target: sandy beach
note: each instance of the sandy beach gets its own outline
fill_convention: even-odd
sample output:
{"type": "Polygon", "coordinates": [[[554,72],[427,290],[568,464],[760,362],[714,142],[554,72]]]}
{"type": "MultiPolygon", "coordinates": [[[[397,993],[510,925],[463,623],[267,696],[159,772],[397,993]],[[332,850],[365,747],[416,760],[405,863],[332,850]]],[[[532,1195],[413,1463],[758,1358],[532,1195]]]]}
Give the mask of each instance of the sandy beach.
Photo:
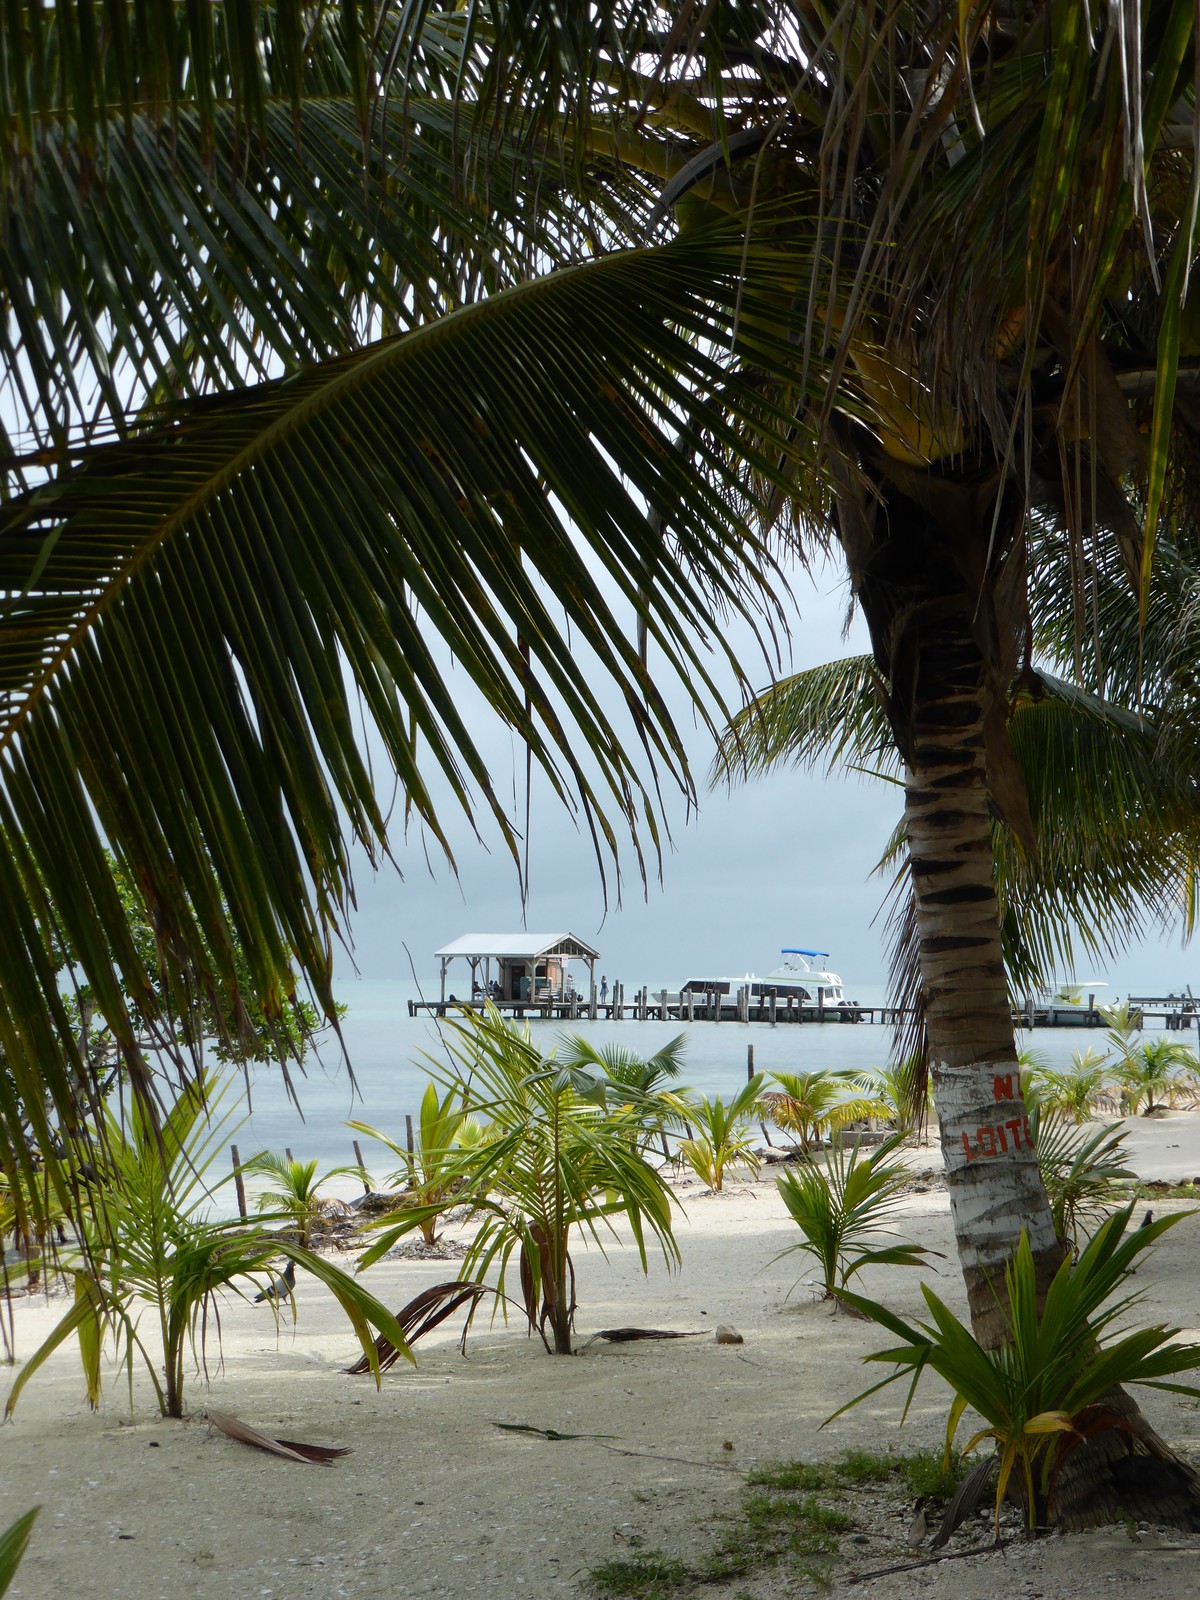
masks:
{"type": "MultiPolygon", "coordinates": [[[[269,1308],[227,1299],[221,1312],[223,1361],[210,1343],[210,1383],[191,1374],[187,1423],[159,1421],[147,1379],[135,1375],[132,1412],[124,1375],[108,1368],[102,1409],[88,1411],[76,1352],[64,1349],[32,1380],[0,1442],[0,1526],[36,1503],[43,1510],[11,1595],[29,1600],[276,1598],[290,1600],[392,1594],[410,1597],[551,1597],[592,1594],[587,1574],[600,1564],[654,1550],[690,1563],[735,1525],[749,1470],[770,1462],[835,1458],[850,1448],[903,1452],[940,1447],[948,1393],[927,1379],[902,1430],[899,1385],[821,1429],[829,1414],[882,1373],[860,1363],[884,1335],[815,1301],[804,1257],[774,1258],[798,1238],[768,1171],[720,1196],[680,1184],[682,1269],[672,1276],[657,1262],[643,1278],[634,1249],[578,1249],[578,1338],[626,1324],[700,1332],[699,1338],[617,1346],[597,1341],[573,1359],[552,1358],[517,1325],[478,1320],[464,1359],[454,1323],[419,1344],[416,1368],[401,1362],[375,1386],[341,1371],[356,1355],[353,1338],[326,1290],[300,1275],[295,1326],[285,1311],[278,1330],[269,1308]],[[350,1447],[352,1453],[328,1467],[296,1464],[229,1441],[203,1420],[208,1404],[278,1436],[350,1447]],[[497,1428],[500,1422],[592,1437],[558,1439],[497,1428]],[[716,1343],[719,1323],[735,1325],[744,1344],[716,1343]]],[[[865,1572],[924,1559],[904,1544],[899,1505],[851,1507],[863,1531],[842,1543],[832,1592],[974,1600],[999,1589],[1034,1600],[1134,1592],[1148,1600],[1200,1594],[1200,1536],[1125,1527],[1046,1540],[861,1581],[865,1572]]],[[[937,1275],[887,1268],[863,1274],[862,1288],[907,1317],[921,1314],[920,1277],[961,1313],[965,1310],[944,1188],[935,1169],[906,1199],[904,1234],[944,1254],[937,1275]]],[[[1138,1273],[1145,1320],[1170,1321],[1200,1339],[1200,1216],[1173,1229],[1138,1273]]],[[[1200,1114],[1183,1112],[1133,1123],[1132,1162],[1140,1176],[1175,1181],[1200,1176],[1200,1114]]],[[[392,1308],[457,1272],[456,1262],[397,1260],[371,1268],[370,1286],[392,1308]]],[[[1166,1439],[1200,1462],[1200,1411],[1188,1399],[1142,1390],[1142,1406],[1166,1439]]],[[[810,1592],[784,1568],[704,1586],[704,1595],[767,1599],[810,1592]]],[[[28,1357],[65,1308],[63,1297],[16,1302],[17,1356],[28,1357]]],[[[916,1172],[941,1166],[933,1149],[916,1152],[916,1172]]]]}

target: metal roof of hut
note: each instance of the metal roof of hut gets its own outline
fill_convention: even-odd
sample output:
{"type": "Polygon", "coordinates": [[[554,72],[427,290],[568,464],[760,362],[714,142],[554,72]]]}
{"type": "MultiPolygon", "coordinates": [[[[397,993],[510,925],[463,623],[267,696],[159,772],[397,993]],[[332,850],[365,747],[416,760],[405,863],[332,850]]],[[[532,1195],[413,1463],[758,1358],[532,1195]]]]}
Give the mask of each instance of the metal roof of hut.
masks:
{"type": "Polygon", "coordinates": [[[513,933],[467,933],[433,953],[444,961],[458,957],[473,958],[499,958],[533,960],[556,956],[598,960],[599,952],[569,932],[543,933],[517,932],[513,933]]]}

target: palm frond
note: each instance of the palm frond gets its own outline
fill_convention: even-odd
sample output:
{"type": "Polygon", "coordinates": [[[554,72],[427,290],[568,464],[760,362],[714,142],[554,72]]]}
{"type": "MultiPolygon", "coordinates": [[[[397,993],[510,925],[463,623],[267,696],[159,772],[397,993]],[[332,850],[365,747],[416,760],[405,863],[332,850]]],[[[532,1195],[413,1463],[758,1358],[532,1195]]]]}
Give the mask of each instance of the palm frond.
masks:
{"type": "MultiPolygon", "coordinates": [[[[690,790],[681,737],[617,610],[642,616],[664,663],[691,685],[702,721],[722,714],[703,639],[731,664],[719,616],[769,605],[770,557],[729,503],[728,429],[714,408],[681,386],[681,371],[731,401],[730,377],[690,336],[719,339],[747,294],[741,241],[706,239],[612,257],[534,283],[296,377],[202,404],[127,440],[85,451],[51,483],[10,501],[0,514],[0,582],[8,595],[0,654],[0,760],[4,765],[0,899],[11,904],[0,1043],[44,1148],[41,1076],[46,1063],[76,1054],[48,955],[54,933],[72,950],[123,1050],[139,1093],[147,1086],[122,992],[152,1008],[153,993],[126,928],[104,843],[138,892],[176,983],[239,990],[230,952],[240,942],[269,1015],[293,955],[331,1018],[329,937],[352,898],[344,829],[379,857],[387,828],[355,730],[354,696],[374,723],[415,818],[448,849],[440,785],[470,815],[482,803],[514,854],[517,838],[462,708],[477,693],[526,741],[559,797],[572,796],[602,862],[617,859],[616,816],[634,830],[642,870],[660,845],[656,788],[664,776],[690,790]],[[680,415],[691,416],[704,474],[670,447],[680,415]],[[630,725],[620,732],[594,687],[602,674],[614,680],[630,725]]],[[[67,1071],[51,1078],[62,1117],[72,1115],[67,1071]]]]}

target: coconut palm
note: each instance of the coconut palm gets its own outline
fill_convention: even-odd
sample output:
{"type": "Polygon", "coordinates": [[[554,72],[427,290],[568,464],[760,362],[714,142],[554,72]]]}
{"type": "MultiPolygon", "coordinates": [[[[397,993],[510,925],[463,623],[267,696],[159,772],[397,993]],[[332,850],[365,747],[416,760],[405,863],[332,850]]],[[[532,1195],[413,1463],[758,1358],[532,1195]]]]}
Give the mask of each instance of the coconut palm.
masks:
{"type": "Polygon", "coordinates": [[[1130,1115],[1142,1113],[1148,1116],[1161,1106],[1174,1104],[1180,1095],[1194,1089],[1200,1064],[1194,1052],[1181,1042],[1159,1037],[1142,1043],[1124,1053],[1114,1068],[1114,1075],[1122,1087],[1122,1102],[1130,1115]]]}
{"type": "Polygon", "coordinates": [[[881,1107],[886,1120],[894,1124],[898,1132],[907,1139],[923,1133],[933,1108],[930,1080],[921,1058],[914,1053],[904,1058],[881,1067],[868,1069],[855,1075],[853,1082],[881,1107]]]}
{"type": "Polygon", "coordinates": [[[861,1153],[856,1142],[848,1153],[843,1142],[824,1153],[824,1169],[810,1158],[800,1168],[777,1177],[777,1185],[788,1212],[801,1230],[803,1241],[786,1248],[777,1258],[798,1250],[814,1259],[820,1272],[823,1298],[832,1298],[869,1265],[922,1266],[929,1252],[923,1247],[903,1240],[891,1226],[911,1175],[904,1163],[893,1158],[902,1134],[898,1134],[871,1153],[861,1153]]]}
{"type": "Polygon", "coordinates": [[[1048,1113],[1056,1113],[1069,1117],[1077,1125],[1092,1119],[1112,1088],[1113,1074],[1108,1065],[1109,1055],[1090,1046],[1083,1050],[1074,1051],[1067,1066],[1061,1069],[1043,1068],[1036,1076],[1036,1096],[1038,1104],[1048,1113]]]}
{"type": "Polygon", "coordinates": [[[1122,1202],[1135,1175],[1125,1164],[1128,1132],[1115,1124],[1086,1132],[1061,1114],[1035,1107],[1029,1116],[1032,1137],[1060,1239],[1078,1251],[1081,1230],[1102,1220],[1122,1202]]]}
{"type": "MultiPolygon", "coordinates": [[[[528,1028],[510,1024],[489,1004],[483,1015],[445,1024],[454,1067],[444,1087],[466,1111],[488,1123],[488,1137],[455,1157],[456,1198],[472,1207],[479,1226],[463,1260],[460,1276],[466,1282],[480,1281],[494,1267],[498,1295],[506,1295],[510,1265],[516,1262],[528,1325],[555,1354],[571,1355],[576,1299],[572,1245],[578,1236],[604,1250],[607,1239],[616,1239],[615,1219],[627,1221],[644,1270],[648,1270],[647,1234],[654,1236],[669,1268],[680,1259],[672,1231],[672,1197],[664,1179],[638,1149],[636,1112],[629,1110],[627,1087],[614,1092],[606,1073],[570,1066],[537,1050],[528,1028]]],[[[374,1224],[382,1234],[362,1258],[366,1267],[445,1204],[440,1195],[423,1207],[407,1206],[374,1224]]]]}
{"type": "Polygon", "coordinates": [[[637,1137],[644,1149],[653,1138],[664,1136],[665,1129],[682,1127],[684,1120],[678,1101],[691,1102],[692,1092],[679,1084],[686,1047],[686,1034],[680,1034],[670,1040],[651,1056],[644,1057],[615,1042],[599,1046],[579,1035],[565,1035],[559,1045],[564,1066],[574,1069],[599,1069],[619,1088],[630,1090],[630,1109],[636,1116],[637,1137]]]}
{"type": "Polygon", "coordinates": [[[230,1110],[228,1085],[210,1077],[186,1087],[158,1125],[135,1103],[126,1127],[110,1116],[100,1166],[78,1173],[80,1199],[73,1216],[78,1241],[58,1253],[58,1263],[74,1280],[73,1304],[19,1372],[7,1397],[4,1416],[10,1417],[25,1386],[52,1353],[73,1337],[78,1343],[90,1405],[100,1404],[103,1343],[110,1338],[131,1379],[137,1357],[149,1375],[163,1417],[183,1417],[188,1356],[207,1375],[208,1338],[214,1333],[220,1342],[220,1304],[230,1295],[246,1296],[240,1280],[268,1288],[271,1257],[282,1254],[326,1284],[347,1314],[378,1384],[380,1368],[372,1326],[411,1359],[402,1331],[387,1309],[355,1278],[290,1239],[267,1230],[263,1223],[291,1219],[276,1213],[256,1225],[211,1216],[215,1196],[232,1175],[210,1185],[208,1173],[243,1111],[239,1096],[230,1110]]]}
{"type": "Polygon", "coordinates": [[[763,1074],[756,1074],[726,1103],[721,1096],[710,1100],[707,1095],[670,1096],[689,1129],[688,1136],[679,1143],[679,1153],[700,1179],[715,1193],[722,1193],[727,1170],[739,1163],[755,1178],[762,1166],[755,1149],[756,1141],[749,1123],[761,1106],[763,1074]]]}
{"type": "Polygon", "coordinates": [[[286,1154],[282,1157],[270,1152],[261,1152],[246,1163],[243,1170],[263,1176],[273,1185],[262,1192],[258,1199],[258,1210],[288,1217],[296,1224],[299,1245],[308,1249],[313,1224],[324,1215],[325,1203],[317,1191],[332,1178],[347,1174],[361,1175],[359,1167],[337,1166],[319,1174],[317,1160],[299,1161],[286,1154]]]}
{"type": "Polygon", "coordinates": [[[440,673],[435,634],[581,812],[610,861],[615,819],[657,841],[656,792],[639,749],[688,785],[678,735],[647,671],[684,674],[706,719],[717,702],[692,628],[725,639],[718,614],[768,573],[773,525],[838,540],[870,632],[887,724],[903,765],[914,930],[964,1271],[980,1336],[1004,1338],[1004,1265],[1024,1224],[1041,1282],[1060,1253],[1031,1150],[994,1131],[1021,1115],[994,880],[993,815],[1030,848],[1035,831],[1006,730],[1011,689],[1027,665],[1028,573],[1049,523],[1078,555],[1090,542],[1149,607],[1154,543],[1167,494],[1187,495],[1197,343],[1190,168],[1195,11],[1186,0],[836,6],[720,0],[702,7],[481,4],[447,14],[420,3],[309,13],[296,4],[161,8],[110,1],[32,18],[7,44],[3,291],[12,308],[9,383],[28,403],[0,531],[15,622],[4,635],[4,959],[0,974],[0,1049],[64,1097],[74,1049],[43,971],[44,929],[60,918],[123,1038],[117,969],[138,976],[97,852],[102,832],[133,871],[180,981],[226,984],[229,924],[246,938],[253,984],[269,1001],[293,955],[328,1008],[330,936],[350,898],[342,820],[377,855],[387,830],[354,734],[347,682],[374,717],[413,814],[442,842],[432,772],[518,851],[515,833],[440,673]],[[614,676],[636,734],[615,736],[593,693],[597,672],[614,676]],[[635,644],[591,575],[599,568],[645,628],[635,644]],[[272,362],[286,375],[242,388],[272,362]]]}
{"type": "Polygon", "coordinates": [[[891,1109],[882,1095],[875,1093],[850,1070],[820,1070],[806,1073],[772,1073],[769,1078],[774,1087],[762,1093],[760,1103],[762,1112],[773,1125],[797,1138],[805,1150],[815,1140],[837,1134],[850,1123],[890,1115],[891,1109]],[[854,1093],[865,1088],[867,1093],[854,1093]]]}

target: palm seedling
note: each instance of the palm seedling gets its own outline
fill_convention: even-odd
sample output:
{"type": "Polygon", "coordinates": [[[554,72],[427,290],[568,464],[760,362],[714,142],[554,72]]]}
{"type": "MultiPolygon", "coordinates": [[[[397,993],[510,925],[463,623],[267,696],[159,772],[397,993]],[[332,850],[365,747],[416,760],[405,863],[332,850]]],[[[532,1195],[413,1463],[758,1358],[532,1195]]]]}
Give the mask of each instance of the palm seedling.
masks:
{"type": "Polygon", "coordinates": [[[715,1193],[722,1192],[726,1170],[739,1161],[756,1177],[762,1164],[755,1153],[755,1139],[748,1124],[759,1108],[763,1079],[763,1074],[755,1074],[728,1105],[719,1097],[711,1101],[704,1095],[685,1099],[681,1096],[672,1098],[690,1130],[688,1137],[680,1142],[679,1152],[699,1178],[715,1193]]]}
{"type": "Polygon", "coordinates": [[[90,1405],[100,1403],[102,1345],[110,1335],[132,1383],[135,1355],[145,1364],[163,1417],[182,1417],[188,1352],[206,1374],[206,1336],[213,1326],[220,1335],[220,1299],[227,1292],[245,1297],[238,1280],[267,1284],[271,1258],[279,1253],[303,1267],[329,1287],[349,1317],[378,1382],[378,1362],[372,1326],[408,1354],[403,1333],[390,1313],[352,1277],[299,1245],[268,1232],[262,1224],[215,1220],[208,1214],[221,1184],[209,1185],[205,1179],[237,1115],[220,1113],[226,1087],[207,1077],[189,1086],[158,1122],[136,1101],[125,1126],[109,1115],[101,1154],[97,1153],[75,1222],[79,1248],[60,1252],[60,1264],[74,1276],[74,1300],[70,1309],[17,1375],[4,1412],[10,1416],[27,1381],[56,1349],[73,1336],[78,1339],[90,1405]]]}
{"type": "Polygon", "coordinates": [[[1112,1075],[1108,1069],[1108,1054],[1090,1047],[1073,1052],[1069,1065],[1062,1069],[1044,1067],[1037,1070],[1034,1081],[1036,1102],[1048,1113],[1060,1113],[1080,1124],[1093,1118],[1112,1086],[1112,1075]]]}
{"type": "Polygon", "coordinates": [[[911,1055],[901,1061],[858,1073],[852,1079],[853,1084],[866,1095],[868,1105],[881,1107],[885,1117],[905,1139],[917,1136],[928,1122],[933,1107],[931,1074],[922,1071],[919,1056],[911,1055]]]}
{"type": "Polygon", "coordinates": [[[462,1182],[460,1173],[466,1141],[477,1142],[479,1125],[469,1116],[457,1083],[451,1085],[441,1097],[432,1081],[426,1086],[419,1112],[419,1134],[411,1151],[369,1124],[351,1121],[347,1126],[383,1143],[402,1163],[387,1182],[404,1187],[399,1209],[419,1212],[418,1225],[427,1246],[436,1244],[439,1218],[462,1182]]]}
{"type": "Polygon", "coordinates": [[[1121,1201],[1135,1175],[1124,1164],[1124,1144],[1129,1134],[1116,1125],[1102,1127],[1088,1134],[1064,1116],[1034,1106],[1029,1115],[1030,1129],[1059,1240],[1078,1250],[1080,1232],[1106,1215],[1121,1201]]]}
{"type": "Polygon", "coordinates": [[[562,1061],[570,1068],[599,1069],[616,1086],[618,1097],[623,1089],[630,1092],[629,1109],[636,1117],[635,1132],[643,1148],[670,1127],[678,1127],[683,1120],[677,1101],[690,1099],[690,1092],[677,1083],[683,1069],[686,1035],[680,1033],[651,1056],[643,1057],[621,1045],[611,1044],[598,1046],[579,1035],[565,1036],[562,1042],[562,1061]]]}
{"type": "MultiPolygon", "coordinates": [[[[622,1218],[631,1231],[644,1270],[648,1270],[647,1235],[653,1234],[669,1267],[680,1259],[672,1231],[672,1195],[660,1173],[646,1160],[635,1136],[637,1111],[629,1108],[630,1089],[614,1091],[607,1074],[541,1056],[527,1028],[509,1024],[490,1005],[483,1015],[446,1024],[455,1066],[444,1087],[489,1124],[487,1137],[464,1151],[456,1167],[459,1201],[472,1207],[480,1219],[477,1233],[462,1263],[459,1282],[480,1282],[494,1269],[498,1295],[504,1296],[515,1260],[528,1325],[555,1354],[569,1354],[576,1303],[572,1243],[577,1234],[603,1250],[622,1218]]],[[[363,1255],[364,1268],[384,1254],[401,1236],[420,1225],[427,1208],[412,1208],[379,1220],[380,1239],[363,1255]]]]}
{"type": "Polygon", "coordinates": [[[818,1071],[806,1073],[772,1073],[771,1080],[776,1087],[761,1095],[760,1104],[762,1113],[772,1125],[798,1139],[805,1151],[812,1143],[839,1132],[850,1123],[874,1118],[889,1119],[893,1108],[872,1088],[865,1094],[853,1094],[854,1087],[864,1087],[850,1071],[818,1071]]]}
{"type": "Polygon", "coordinates": [[[258,1200],[258,1208],[290,1219],[296,1227],[300,1246],[309,1248],[313,1224],[323,1216],[323,1203],[318,1190],[331,1178],[349,1173],[358,1174],[359,1168],[352,1166],[337,1166],[318,1176],[317,1160],[301,1161],[263,1151],[246,1164],[244,1170],[266,1176],[275,1185],[263,1191],[258,1200]]]}
{"type": "Polygon", "coordinates": [[[1025,1235],[1006,1269],[1005,1321],[1008,1338],[997,1348],[985,1348],[926,1285],[921,1286],[932,1321],[911,1326],[874,1301],[843,1290],[844,1299],[895,1337],[897,1343],[864,1358],[894,1366],[894,1372],[851,1401],[835,1415],[902,1378],[911,1378],[908,1403],[924,1370],[939,1373],[954,1393],[946,1429],[947,1457],[968,1406],[983,1420],[962,1454],[991,1441],[997,1473],[996,1515],[1013,1480],[1032,1529],[1052,1514],[1061,1471],[1072,1451],[1098,1433],[1114,1430],[1133,1440],[1139,1425],[1111,1402],[1115,1387],[1136,1383],[1200,1397],[1199,1390],[1167,1380],[1200,1364],[1200,1344],[1175,1342],[1179,1329],[1158,1325],[1112,1333],[1114,1323],[1137,1302],[1137,1294],[1111,1298],[1124,1288],[1139,1255],[1187,1213],[1157,1219],[1148,1226],[1130,1231],[1131,1205],[1106,1220],[1075,1261],[1064,1261],[1041,1300],[1034,1258],[1025,1235]]]}
{"type": "Polygon", "coordinates": [[[849,1152],[839,1143],[825,1152],[823,1166],[812,1158],[777,1178],[777,1185],[789,1213],[802,1232],[803,1238],[774,1259],[798,1251],[816,1260],[826,1300],[840,1292],[854,1275],[869,1265],[919,1266],[928,1252],[915,1244],[896,1240],[888,1224],[898,1208],[909,1173],[902,1163],[891,1159],[902,1135],[898,1134],[866,1156],[856,1143],[849,1152]]]}
{"type": "Polygon", "coordinates": [[[1173,1104],[1179,1095],[1194,1084],[1198,1065],[1196,1056],[1187,1045],[1161,1037],[1145,1041],[1138,1048],[1127,1048],[1113,1073],[1122,1087],[1122,1097],[1127,1113],[1149,1115],[1164,1105],[1173,1104]]]}

